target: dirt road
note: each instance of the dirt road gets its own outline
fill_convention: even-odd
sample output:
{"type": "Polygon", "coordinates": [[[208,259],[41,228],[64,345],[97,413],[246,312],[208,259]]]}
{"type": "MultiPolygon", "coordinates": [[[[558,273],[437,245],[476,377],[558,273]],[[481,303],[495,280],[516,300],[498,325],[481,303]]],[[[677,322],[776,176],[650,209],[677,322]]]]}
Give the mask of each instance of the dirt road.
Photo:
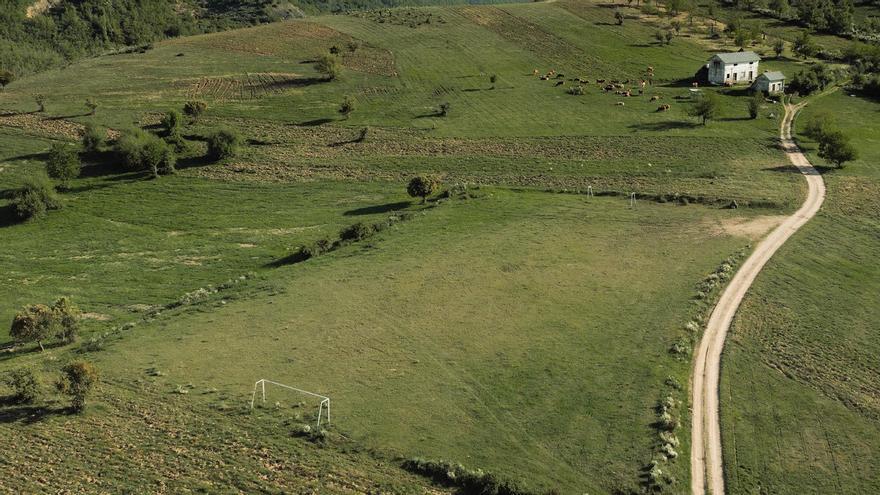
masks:
{"type": "Polygon", "coordinates": [[[693,495],[703,495],[708,492],[714,495],[725,494],[719,410],[719,380],[720,360],[727,332],[735,314],[744,296],[762,268],[785,241],[810,219],[820,209],[825,197],[825,187],[821,176],[809,162],[791,138],[792,121],[803,104],[796,106],[786,104],[784,117],[780,130],[783,148],[792,164],[805,176],[809,188],[807,198],[799,210],[789,217],[758,244],[755,250],[743,264],[724,291],[712,313],[695,355],[692,379],[692,417],[691,490],[693,495]]]}

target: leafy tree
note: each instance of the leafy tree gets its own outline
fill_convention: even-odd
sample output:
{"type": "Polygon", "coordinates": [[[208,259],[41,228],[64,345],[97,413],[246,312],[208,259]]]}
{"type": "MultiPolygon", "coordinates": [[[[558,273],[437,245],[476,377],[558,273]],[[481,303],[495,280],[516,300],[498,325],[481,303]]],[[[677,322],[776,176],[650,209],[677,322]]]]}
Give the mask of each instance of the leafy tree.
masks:
{"type": "Polygon", "coordinates": [[[774,42],[773,46],[773,50],[775,54],[776,58],[780,58],[785,49],[785,44],[784,40],[780,39],[778,39],[774,42]]]}
{"type": "Polygon", "coordinates": [[[185,103],[183,109],[185,114],[190,117],[193,121],[197,120],[200,116],[206,112],[208,107],[204,101],[198,100],[190,100],[185,103]]]}
{"type": "Polygon", "coordinates": [[[3,69],[5,70],[0,70],[0,90],[4,89],[8,85],[15,80],[15,75],[11,71],[3,69]]]}
{"type": "Polygon", "coordinates": [[[213,160],[217,161],[235,156],[241,141],[240,136],[235,131],[228,129],[221,129],[208,136],[208,157],[213,160]]]}
{"type": "Polygon", "coordinates": [[[819,143],[819,150],[818,155],[822,158],[834,164],[838,168],[842,168],[845,162],[857,159],[857,153],[848,136],[839,131],[827,131],[822,134],[819,143]]]}
{"type": "Polygon", "coordinates": [[[707,92],[700,97],[688,111],[689,116],[700,118],[703,126],[709,121],[717,116],[720,110],[720,106],[717,97],[712,93],[707,92]]]}
{"type": "Polygon", "coordinates": [[[489,80],[491,85],[491,89],[494,89],[498,78],[496,74],[492,74],[491,76],[490,74],[489,80]]]}
{"type": "Polygon", "coordinates": [[[761,92],[757,92],[748,100],[747,105],[748,112],[751,119],[755,119],[759,116],[760,108],[764,100],[763,94],[761,92]]]}
{"type": "Polygon", "coordinates": [[[831,114],[822,112],[824,113],[813,114],[806,122],[803,133],[807,136],[816,141],[820,141],[827,132],[833,128],[834,124],[834,120],[831,114]]]}
{"type": "Polygon", "coordinates": [[[788,18],[791,8],[788,0],[771,0],[769,6],[769,7],[779,18],[784,19],[788,18]]]}
{"type": "Polygon", "coordinates": [[[45,112],[45,103],[46,97],[42,94],[35,94],[33,97],[35,102],[38,106],[38,111],[36,112],[41,113],[45,112]]]}
{"type": "Polygon", "coordinates": [[[356,108],[356,101],[352,98],[350,96],[346,96],[340,106],[338,112],[347,120],[352,112],[353,113],[356,108]]]}
{"type": "Polygon", "coordinates": [[[793,44],[793,52],[805,59],[814,56],[817,51],[817,47],[808,33],[805,29],[799,38],[796,39],[793,44]]]}
{"type": "Polygon", "coordinates": [[[657,30],[654,34],[655,39],[661,44],[663,44],[665,40],[665,36],[663,31],[659,30],[657,30]]]}
{"type": "Polygon", "coordinates": [[[435,178],[426,176],[415,176],[409,182],[407,188],[407,193],[412,197],[421,197],[423,204],[426,200],[426,198],[435,192],[439,186],[439,182],[435,178]]]}
{"type": "Polygon", "coordinates": [[[161,124],[167,136],[176,136],[180,134],[183,119],[181,113],[174,109],[171,109],[163,116],[161,124]]]}
{"type": "Polygon", "coordinates": [[[2,380],[8,387],[12,388],[14,392],[13,399],[18,402],[25,403],[34,403],[39,396],[41,385],[35,373],[30,368],[23,368],[7,372],[2,380]]]}
{"type": "Polygon", "coordinates": [[[41,175],[32,177],[26,180],[22,186],[13,193],[11,204],[17,217],[23,220],[34,219],[44,217],[47,211],[61,208],[61,204],[56,197],[54,189],[47,176],[41,175]]]}
{"type": "Polygon", "coordinates": [[[671,30],[667,30],[664,34],[664,38],[667,45],[671,44],[671,42],[676,34],[671,30]]]}
{"type": "Polygon", "coordinates": [[[41,351],[44,350],[43,341],[47,340],[52,337],[57,333],[57,322],[54,311],[46,305],[37,304],[26,306],[14,316],[10,331],[10,337],[17,341],[26,343],[35,342],[39,345],[41,351]]]}
{"type": "MultiPolygon", "coordinates": [[[[615,10],[614,17],[616,19],[617,25],[623,25],[625,18],[624,14],[619,10],[615,10]]],[[[630,2],[633,0],[629,0],[630,2]]]]}
{"type": "Polygon", "coordinates": [[[75,342],[77,340],[79,331],[79,320],[81,316],[81,312],[78,307],[71,302],[70,298],[66,297],[61,297],[54,302],[52,308],[58,325],[57,332],[57,336],[64,342],[68,344],[75,342]]]}
{"type": "Polygon", "coordinates": [[[91,123],[87,123],[84,128],[81,141],[83,150],[87,152],[94,152],[99,151],[100,147],[103,145],[106,133],[104,130],[91,123]]]}
{"type": "Polygon", "coordinates": [[[57,384],[57,389],[62,393],[71,397],[71,407],[74,411],[79,412],[83,411],[85,407],[87,397],[91,392],[94,386],[98,382],[99,376],[96,367],[90,363],[82,361],[70,363],[61,369],[61,377],[57,384]]]}
{"type": "Polygon", "coordinates": [[[450,105],[448,102],[444,102],[439,105],[439,115],[444,117],[448,115],[450,109],[450,105]]]}
{"type": "Polygon", "coordinates": [[[744,48],[748,46],[751,40],[749,32],[744,29],[740,29],[735,32],[734,40],[735,44],[740,48],[744,48]]]}
{"type": "Polygon", "coordinates": [[[48,176],[59,181],[61,189],[69,189],[70,181],[79,176],[81,172],[81,163],[79,155],[77,151],[73,146],[61,143],[57,143],[52,145],[46,165],[46,169],[48,176]]]}
{"type": "Polygon", "coordinates": [[[341,73],[341,64],[337,56],[330,54],[325,54],[320,56],[314,65],[314,69],[331,81],[337,79],[341,73]]]}
{"type": "Polygon", "coordinates": [[[155,135],[138,130],[130,130],[123,133],[116,143],[116,151],[124,165],[129,169],[135,171],[149,171],[153,177],[173,173],[176,162],[176,156],[173,149],[164,141],[155,135]]]}

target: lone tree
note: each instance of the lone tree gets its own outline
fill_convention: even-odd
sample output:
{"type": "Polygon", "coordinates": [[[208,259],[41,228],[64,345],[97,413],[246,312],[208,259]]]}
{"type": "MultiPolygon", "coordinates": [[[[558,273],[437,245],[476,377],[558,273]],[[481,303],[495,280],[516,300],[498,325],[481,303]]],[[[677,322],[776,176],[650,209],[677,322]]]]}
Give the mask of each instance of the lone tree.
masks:
{"type": "Polygon", "coordinates": [[[185,102],[183,109],[184,113],[190,117],[194,121],[198,119],[207,109],[207,105],[204,101],[198,100],[193,100],[185,102]]]}
{"type": "Polygon", "coordinates": [[[763,94],[759,90],[748,100],[747,105],[748,112],[751,119],[756,119],[758,116],[760,111],[760,107],[764,100],[763,94]]]}
{"type": "Polygon", "coordinates": [[[794,41],[793,46],[793,51],[805,59],[816,54],[817,48],[809,34],[805,29],[799,38],[794,41]]]}
{"type": "Polygon", "coordinates": [[[33,97],[35,102],[38,106],[38,111],[36,112],[41,113],[45,112],[45,103],[46,97],[42,94],[35,94],[33,97]]]}
{"type": "Polygon", "coordinates": [[[90,98],[89,98],[85,100],[84,104],[85,106],[88,110],[88,115],[93,116],[95,115],[98,105],[96,101],[90,98]]]}
{"type": "Polygon", "coordinates": [[[624,14],[619,10],[615,10],[614,17],[617,23],[617,25],[623,25],[625,18],[624,14]]]}
{"type": "Polygon", "coordinates": [[[74,342],[78,339],[79,324],[79,320],[81,316],[81,310],[67,297],[61,297],[53,303],[52,309],[57,323],[57,335],[64,343],[69,344],[74,342]]]}
{"type": "Polygon", "coordinates": [[[490,74],[489,80],[491,85],[490,89],[495,89],[495,85],[497,81],[498,78],[496,74],[492,74],[491,76],[490,74]]]}
{"type": "Polygon", "coordinates": [[[356,108],[356,103],[354,99],[350,96],[346,96],[340,106],[338,112],[347,120],[352,112],[353,113],[356,108]]]}
{"type": "Polygon", "coordinates": [[[39,346],[42,352],[44,350],[43,341],[47,340],[52,337],[57,333],[57,322],[54,311],[46,305],[37,304],[26,306],[14,316],[10,331],[10,337],[19,342],[26,343],[36,342],[39,346]]]}
{"type": "Polygon", "coordinates": [[[46,215],[47,211],[61,208],[62,204],[55,195],[55,191],[51,182],[47,176],[43,175],[37,175],[26,179],[21,188],[13,192],[11,204],[14,212],[19,219],[26,220],[40,218],[46,215]]]}
{"type": "Polygon", "coordinates": [[[450,109],[450,105],[448,102],[444,102],[439,105],[439,107],[438,114],[444,117],[448,115],[450,109]]]}
{"type": "Polygon", "coordinates": [[[83,150],[88,153],[99,151],[104,142],[106,131],[98,127],[91,123],[87,123],[84,127],[81,142],[83,150]]]}
{"type": "Polygon", "coordinates": [[[719,112],[719,104],[716,96],[712,93],[705,93],[699,98],[693,106],[689,109],[688,113],[690,116],[700,118],[702,125],[706,125],[707,122],[717,116],[719,112]]]}
{"type": "Polygon", "coordinates": [[[0,90],[4,89],[6,86],[15,80],[15,74],[8,70],[0,70],[0,90]]]}
{"type": "Polygon", "coordinates": [[[840,131],[827,131],[822,134],[819,144],[819,151],[818,155],[822,158],[834,164],[838,168],[842,168],[847,161],[851,161],[857,158],[857,154],[855,149],[850,142],[849,137],[844,134],[840,131]]]}
{"type": "Polygon", "coordinates": [[[337,56],[330,54],[325,54],[320,56],[314,65],[314,69],[318,72],[323,75],[329,80],[334,80],[338,78],[341,72],[341,64],[337,56]]]}
{"type": "Polygon", "coordinates": [[[81,172],[81,161],[77,150],[72,146],[60,143],[56,143],[51,147],[46,165],[46,172],[50,177],[59,181],[59,189],[66,190],[70,188],[70,181],[78,177],[81,172]]]}
{"type": "Polygon", "coordinates": [[[208,157],[213,160],[218,161],[223,159],[232,157],[236,154],[241,140],[239,135],[235,131],[228,129],[221,129],[208,136],[208,157]]]}
{"type": "Polygon", "coordinates": [[[439,185],[438,181],[435,178],[426,176],[415,176],[409,182],[407,188],[407,193],[412,197],[422,197],[422,203],[426,203],[426,198],[435,192],[439,185]]]}
{"type": "Polygon", "coordinates": [[[183,119],[181,113],[174,109],[170,109],[162,118],[161,124],[164,129],[166,136],[178,136],[180,133],[183,119]]]}
{"type": "Polygon", "coordinates": [[[775,54],[776,58],[780,58],[785,49],[785,44],[784,40],[780,39],[778,39],[774,42],[773,46],[773,50],[775,54]]]}
{"type": "Polygon", "coordinates": [[[98,372],[96,368],[93,364],[82,361],[68,364],[61,369],[61,377],[56,385],[59,392],[71,397],[71,408],[73,411],[80,412],[84,410],[86,403],[86,399],[89,394],[98,380],[98,372]]]}

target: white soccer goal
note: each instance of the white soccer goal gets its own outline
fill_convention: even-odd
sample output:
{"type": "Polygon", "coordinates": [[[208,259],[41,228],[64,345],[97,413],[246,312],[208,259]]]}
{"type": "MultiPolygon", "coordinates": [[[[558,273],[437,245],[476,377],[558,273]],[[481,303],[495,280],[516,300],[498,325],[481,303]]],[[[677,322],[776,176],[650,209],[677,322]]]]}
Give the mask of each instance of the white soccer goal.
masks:
{"type": "Polygon", "coordinates": [[[261,391],[262,402],[266,403],[266,384],[280,387],[320,399],[319,407],[317,417],[317,426],[320,427],[324,412],[326,409],[326,423],[330,425],[330,398],[325,396],[286,385],[276,382],[264,379],[260,379],[255,383],[250,404],[251,409],[253,410],[258,389],[261,391]]]}

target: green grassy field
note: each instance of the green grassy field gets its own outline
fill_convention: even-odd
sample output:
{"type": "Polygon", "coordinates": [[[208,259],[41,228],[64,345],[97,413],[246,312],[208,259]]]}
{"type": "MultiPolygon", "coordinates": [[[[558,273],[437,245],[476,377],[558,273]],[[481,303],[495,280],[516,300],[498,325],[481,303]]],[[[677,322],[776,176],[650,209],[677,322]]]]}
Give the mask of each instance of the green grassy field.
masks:
{"type": "MultiPolygon", "coordinates": [[[[872,493],[880,489],[880,477],[870,467],[880,455],[880,406],[877,401],[878,371],[874,364],[880,348],[876,296],[880,290],[880,253],[877,234],[880,223],[880,203],[877,199],[879,150],[877,116],[880,104],[837,92],[808,104],[798,122],[801,127],[812,113],[833,112],[839,126],[851,135],[861,157],[844,169],[825,174],[829,194],[820,214],[781,249],[758,280],[739,313],[725,357],[722,384],[722,413],[727,480],[731,493],[872,493]]],[[[814,155],[815,145],[807,139],[800,139],[816,165],[823,161],[814,155]]]]}
{"type": "MultiPolygon", "coordinates": [[[[686,385],[689,362],[668,352],[696,311],[697,285],[723,261],[752,243],[803,197],[803,179],[787,172],[775,141],[780,107],[767,102],[757,120],[747,120],[744,90],[719,90],[722,114],[704,127],[687,115],[689,79],[710,54],[707,42],[690,33],[663,47],[652,40],[660,20],[631,18],[618,27],[608,6],[569,0],[547,3],[393,10],[403,17],[430,14],[433,22],[414,27],[370,13],[327,16],[161,42],[145,53],[98,57],[16,81],[1,93],[0,142],[0,205],[4,213],[0,321],[9,321],[20,306],[70,294],[86,313],[83,346],[53,347],[45,353],[23,351],[0,354],[0,372],[31,363],[49,379],[61,363],[86,356],[103,371],[99,395],[83,420],[63,414],[52,396],[41,410],[13,406],[0,411],[0,431],[25,449],[9,462],[17,467],[55,443],[51,458],[78,457],[50,479],[33,481],[28,466],[0,486],[35,491],[98,471],[97,490],[132,490],[126,472],[155,480],[186,471],[165,485],[167,491],[255,491],[262,481],[270,493],[327,486],[339,493],[423,493],[423,484],[396,468],[397,457],[443,458],[494,473],[534,490],[557,488],[564,494],[640,490],[639,475],[657,447],[655,404],[668,392],[667,377],[686,385]],[[40,169],[50,143],[75,138],[79,124],[91,121],[114,129],[155,125],[161,113],[194,97],[208,101],[208,115],[185,129],[193,139],[222,125],[238,129],[246,140],[238,157],[219,164],[188,163],[175,176],[151,180],[117,169],[115,163],[91,164],[63,197],[65,207],[42,220],[14,225],[6,203],[12,189],[40,169]],[[292,422],[303,421],[299,398],[272,393],[270,407],[249,415],[243,410],[253,382],[261,377],[292,384],[332,396],[336,440],[322,448],[289,436],[292,422]],[[401,210],[414,216],[369,239],[304,263],[275,267],[272,262],[356,222],[378,222],[401,210]],[[479,183],[478,198],[421,205],[405,196],[405,179],[426,172],[440,175],[446,184],[479,183]],[[651,65],[657,76],[642,96],[627,98],[603,92],[595,79],[639,79],[651,65]],[[311,60],[334,45],[343,49],[344,74],[337,82],[317,82],[311,60]],[[168,311],[163,308],[200,288],[223,288],[197,303],[168,311]],[[357,110],[345,121],[335,111],[346,94],[356,98],[357,110]],[[592,79],[583,97],[565,93],[576,76],[592,79]],[[14,113],[33,111],[36,87],[47,96],[47,115],[14,113]],[[532,70],[563,72],[565,86],[534,77],[532,70]],[[633,209],[623,197],[667,195],[668,203],[639,200],[633,209]],[[138,455],[104,464],[119,449],[133,449],[138,455]],[[83,115],[86,97],[99,101],[97,116],[83,115]],[[620,197],[559,193],[590,188],[620,197]],[[78,440],[89,441],[91,455],[79,460],[78,440]],[[452,104],[448,117],[434,115],[441,101],[452,104]],[[722,209],[732,199],[747,208],[722,209]],[[706,206],[673,199],[683,194],[706,206]]],[[[678,480],[669,491],[686,492],[688,419],[682,412],[680,458],[664,468],[678,480]]],[[[770,61],[769,66],[797,67],[794,61],[770,61]]]]}

